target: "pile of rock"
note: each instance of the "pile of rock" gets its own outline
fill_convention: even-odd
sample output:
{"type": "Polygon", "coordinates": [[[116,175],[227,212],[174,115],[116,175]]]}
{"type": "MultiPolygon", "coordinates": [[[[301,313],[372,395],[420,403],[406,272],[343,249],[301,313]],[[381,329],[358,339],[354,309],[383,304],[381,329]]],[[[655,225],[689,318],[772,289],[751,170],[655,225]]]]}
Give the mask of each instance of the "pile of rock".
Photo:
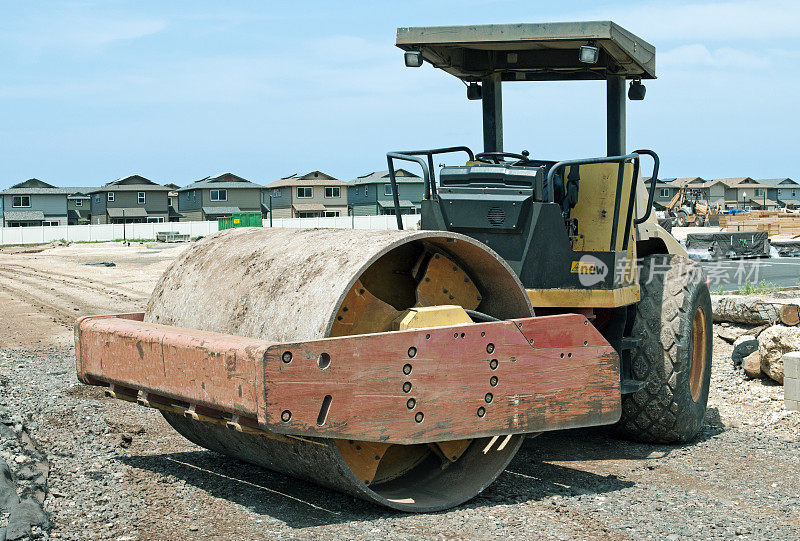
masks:
{"type": "Polygon", "coordinates": [[[800,351],[800,328],[797,324],[798,305],[791,303],[765,301],[754,297],[734,296],[716,297],[712,303],[714,311],[714,322],[720,322],[717,333],[719,337],[733,344],[732,360],[735,368],[742,368],[749,378],[760,378],[767,377],[781,384],[784,383],[784,365],[783,356],[788,353],[800,351]]]}
{"type": "Polygon", "coordinates": [[[800,327],[791,327],[784,325],[773,325],[748,329],[732,327],[725,323],[721,323],[716,335],[728,342],[733,343],[733,351],[730,356],[735,368],[741,368],[749,378],[760,378],[767,377],[783,385],[784,372],[783,367],[785,354],[800,351],[800,327]]]}
{"type": "Polygon", "coordinates": [[[784,354],[800,351],[800,328],[787,326],[780,324],[750,329],[733,328],[722,322],[717,334],[720,338],[733,343],[732,360],[734,367],[742,369],[749,378],[759,378],[768,377],[780,384],[784,384],[784,354]]]}
{"type": "Polygon", "coordinates": [[[49,531],[52,525],[42,506],[47,494],[47,479],[49,471],[49,463],[45,455],[38,450],[20,419],[8,418],[0,415],[0,541],[9,541],[32,538],[35,527],[40,531],[49,531]]]}

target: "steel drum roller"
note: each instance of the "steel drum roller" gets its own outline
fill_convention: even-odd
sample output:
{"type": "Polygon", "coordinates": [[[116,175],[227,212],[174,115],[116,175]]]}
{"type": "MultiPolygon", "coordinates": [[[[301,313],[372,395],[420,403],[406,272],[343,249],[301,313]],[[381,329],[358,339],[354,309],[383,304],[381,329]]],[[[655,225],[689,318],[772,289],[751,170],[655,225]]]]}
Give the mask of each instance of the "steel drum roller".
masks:
{"type": "MultiPolygon", "coordinates": [[[[416,306],[457,305],[502,319],[531,316],[532,309],[522,286],[509,266],[496,254],[478,242],[461,235],[446,232],[243,228],[224,231],[197,242],[169,267],[156,286],[144,314],[147,322],[285,342],[397,330],[398,320],[406,309],[416,306]]],[[[408,511],[430,511],[444,509],[466,501],[485,488],[502,472],[521,444],[523,436],[512,436],[495,442],[490,438],[415,445],[396,445],[320,438],[276,439],[234,430],[164,411],[165,418],[179,433],[198,445],[282,473],[315,482],[393,508],[408,511]]]]}

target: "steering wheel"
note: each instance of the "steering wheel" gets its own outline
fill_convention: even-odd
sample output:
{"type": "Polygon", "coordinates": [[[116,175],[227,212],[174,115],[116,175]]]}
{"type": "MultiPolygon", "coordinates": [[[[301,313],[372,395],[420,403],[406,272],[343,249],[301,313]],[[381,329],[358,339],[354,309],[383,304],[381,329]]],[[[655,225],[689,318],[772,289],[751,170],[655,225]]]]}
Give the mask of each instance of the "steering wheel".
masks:
{"type": "Polygon", "coordinates": [[[503,164],[510,163],[503,158],[513,158],[517,159],[510,165],[517,165],[529,162],[530,161],[528,157],[530,153],[526,150],[523,150],[521,154],[506,152],[483,152],[475,155],[475,160],[486,163],[503,164]]]}

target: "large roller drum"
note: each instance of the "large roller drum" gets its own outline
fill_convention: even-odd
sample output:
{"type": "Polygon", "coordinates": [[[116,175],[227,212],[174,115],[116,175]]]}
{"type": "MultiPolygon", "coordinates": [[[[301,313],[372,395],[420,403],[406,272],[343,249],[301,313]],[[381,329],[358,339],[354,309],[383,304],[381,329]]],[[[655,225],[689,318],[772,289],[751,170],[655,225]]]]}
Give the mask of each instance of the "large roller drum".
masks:
{"type": "MultiPolygon", "coordinates": [[[[531,316],[532,308],[516,275],[500,257],[485,246],[465,236],[444,232],[266,229],[245,228],[222,231],[197,243],[172,264],[157,284],[144,315],[147,322],[233,334],[279,342],[286,342],[397,330],[403,312],[413,306],[457,305],[502,319],[531,316]]],[[[275,438],[231,430],[164,411],[167,421],[180,433],[198,445],[274,470],[322,484],[392,508],[408,511],[434,511],[457,505],[479,493],[500,474],[519,448],[523,435],[418,445],[398,445],[316,438],[275,438]]]]}

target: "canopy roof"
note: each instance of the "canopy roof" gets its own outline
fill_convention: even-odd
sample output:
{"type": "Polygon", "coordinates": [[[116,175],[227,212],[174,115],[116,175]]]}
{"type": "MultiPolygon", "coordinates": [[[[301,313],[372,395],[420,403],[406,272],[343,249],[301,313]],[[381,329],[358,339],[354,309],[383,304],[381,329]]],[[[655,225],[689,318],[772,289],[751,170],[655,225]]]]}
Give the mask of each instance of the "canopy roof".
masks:
{"type": "Polygon", "coordinates": [[[242,210],[237,206],[221,206],[217,207],[211,206],[203,206],[202,208],[203,212],[207,215],[230,215],[234,213],[238,213],[242,210]]]}
{"type": "Polygon", "coordinates": [[[5,210],[5,221],[40,221],[44,220],[44,213],[40,210],[25,210],[19,211],[5,210]]]}
{"type": "MultiPolygon", "coordinates": [[[[399,200],[399,206],[402,208],[414,208],[415,206],[413,202],[409,200],[399,200]]],[[[383,208],[394,208],[394,201],[387,201],[379,200],[377,204],[383,208]]]]}
{"type": "Polygon", "coordinates": [[[142,207],[124,208],[117,208],[113,207],[111,208],[107,208],[107,213],[109,217],[114,218],[140,218],[147,217],[148,213],[146,209],[142,207]]]}
{"type": "Polygon", "coordinates": [[[591,21],[587,22],[541,23],[429,27],[398,27],[396,45],[405,50],[420,50],[425,61],[465,81],[475,81],[498,72],[504,81],[604,80],[608,74],[624,75],[628,79],[640,78],[649,79],[655,78],[655,47],[611,21],[591,21]],[[581,45],[595,45],[601,50],[597,64],[584,64],[578,61],[578,51],[581,45]]]}

